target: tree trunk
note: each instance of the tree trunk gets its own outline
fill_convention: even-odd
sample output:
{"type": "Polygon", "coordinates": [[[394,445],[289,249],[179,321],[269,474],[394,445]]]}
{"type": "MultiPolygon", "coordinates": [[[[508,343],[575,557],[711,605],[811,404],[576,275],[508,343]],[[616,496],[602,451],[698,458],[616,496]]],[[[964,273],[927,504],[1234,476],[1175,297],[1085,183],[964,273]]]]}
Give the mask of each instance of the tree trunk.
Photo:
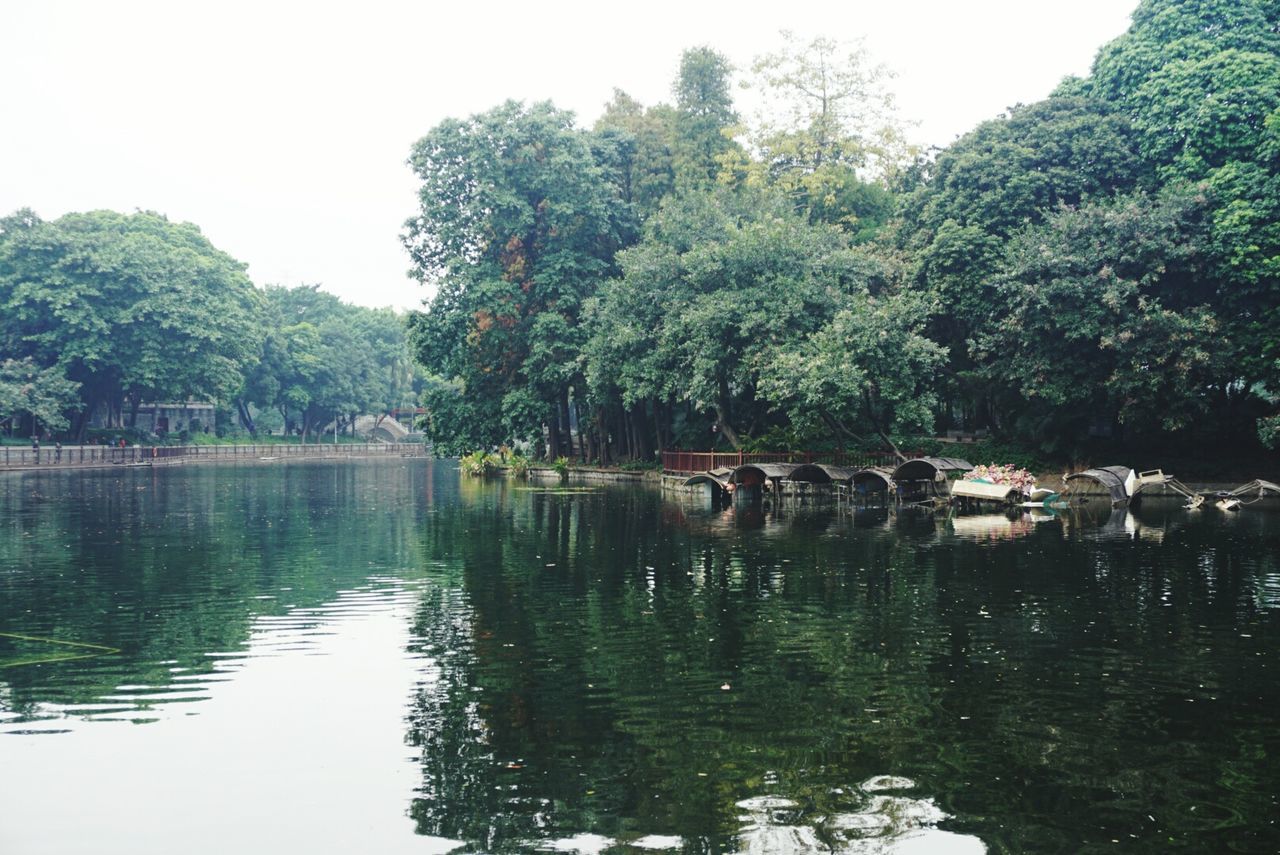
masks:
{"type": "Polygon", "coordinates": [[[239,417],[242,425],[250,432],[251,436],[256,437],[256,426],[246,403],[243,399],[237,399],[236,403],[239,417]]]}
{"type": "Polygon", "coordinates": [[[140,407],[141,397],[139,393],[134,392],[129,394],[126,398],[129,405],[129,412],[128,427],[135,430],[136,424],[137,414],[140,407]]]}
{"type": "Polygon", "coordinates": [[[630,424],[625,408],[619,403],[615,415],[615,434],[618,438],[619,446],[619,457],[624,460],[631,459],[633,452],[633,448],[630,424]]]}
{"type": "Polygon", "coordinates": [[[652,403],[652,420],[654,441],[656,449],[663,450],[665,446],[662,425],[662,418],[663,408],[661,402],[655,399],[652,403]]]}
{"type": "Polygon", "coordinates": [[[75,417],[73,425],[73,434],[77,444],[83,444],[87,433],[88,426],[91,420],[92,413],[94,408],[94,404],[89,404],[80,411],[75,417]]]}
{"type": "Polygon", "coordinates": [[[568,395],[568,389],[562,389],[559,394],[558,407],[562,425],[565,449],[562,455],[570,459],[575,455],[573,439],[572,421],[570,415],[568,395]]]}
{"type": "Polygon", "coordinates": [[[604,406],[597,406],[595,416],[598,451],[598,456],[602,465],[609,465],[612,461],[610,452],[609,435],[606,417],[606,410],[604,406]]]}
{"type": "Polygon", "coordinates": [[[633,421],[633,428],[637,445],[637,459],[647,462],[653,460],[653,455],[648,430],[647,405],[643,401],[632,413],[633,421]]]}
{"type": "Polygon", "coordinates": [[[619,424],[621,439],[621,457],[625,460],[629,460],[633,458],[633,446],[632,426],[631,421],[624,407],[621,412],[619,424]]]}
{"type": "Polygon", "coordinates": [[[864,389],[863,394],[864,402],[867,412],[868,417],[880,438],[898,459],[901,462],[906,462],[907,458],[897,447],[892,441],[877,417],[870,393],[864,389]]]}
{"type": "Polygon", "coordinates": [[[729,393],[727,380],[721,378],[718,384],[715,408],[721,431],[735,450],[742,450],[742,444],[734,428],[729,419],[729,393]]]}
{"type": "Polygon", "coordinates": [[[553,462],[559,454],[560,441],[559,430],[559,417],[558,406],[556,406],[550,415],[547,426],[547,448],[546,459],[553,462]]]}

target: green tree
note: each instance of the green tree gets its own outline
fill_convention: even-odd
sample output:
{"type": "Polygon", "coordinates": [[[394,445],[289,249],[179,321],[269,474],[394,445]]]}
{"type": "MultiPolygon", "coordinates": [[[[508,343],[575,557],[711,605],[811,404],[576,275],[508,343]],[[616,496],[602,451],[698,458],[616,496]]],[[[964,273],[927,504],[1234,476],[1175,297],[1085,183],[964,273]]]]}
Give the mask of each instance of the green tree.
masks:
{"type": "Polygon", "coordinates": [[[673,108],[662,104],[646,108],[623,91],[615,89],[613,97],[594,126],[596,161],[608,172],[621,200],[631,207],[632,214],[637,222],[643,222],[656,212],[662,199],[673,191],[675,179],[674,155],[677,114],[673,108]]]}
{"type": "Polygon", "coordinates": [[[892,198],[883,185],[863,179],[863,175],[884,180],[898,173],[915,153],[906,140],[905,128],[896,116],[893,99],[885,85],[890,73],[881,65],[873,65],[861,44],[843,44],[821,36],[806,42],[785,31],[783,49],[760,56],[753,65],[753,85],[766,102],[751,136],[759,157],[742,167],[748,181],[776,185],[815,220],[840,223],[867,238],[885,221],[892,210],[892,198]]]}
{"type": "Polygon", "coordinates": [[[351,305],[313,285],[293,288],[270,287],[265,290],[263,356],[249,374],[240,394],[242,420],[251,431],[254,427],[248,404],[279,409],[287,429],[300,428],[306,437],[333,422],[339,431],[350,427],[358,415],[370,412],[384,417],[391,408],[415,404],[414,373],[403,319],[391,309],[372,309],[351,305]]]}
{"type": "MultiPolygon", "coordinates": [[[[425,310],[410,323],[418,360],[431,372],[465,391],[476,419],[469,429],[486,446],[512,439],[537,439],[546,424],[550,432],[548,454],[564,453],[571,390],[582,385],[577,353],[585,333],[578,324],[582,303],[610,273],[622,230],[617,188],[593,157],[590,134],[574,127],[572,115],[546,103],[529,106],[510,102],[469,119],[444,121],[414,146],[410,164],[421,181],[419,213],[406,224],[405,241],[420,279],[436,289],[425,310]]],[[[438,430],[451,422],[432,420],[438,430]]]]}
{"type": "Polygon", "coordinates": [[[1235,50],[1274,56],[1280,48],[1280,12],[1275,3],[1261,0],[1144,0],[1133,13],[1132,24],[1127,32],[1100,49],[1086,87],[1100,100],[1123,104],[1140,89],[1151,75],[1168,63],[1203,60],[1224,51],[1235,50]]]}
{"type": "Polygon", "coordinates": [[[0,422],[7,422],[12,430],[15,421],[25,415],[31,419],[31,432],[38,435],[42,430],[59,431],[65,430],[69,424],[67,413],[74,410],[79,401],[79,385],[66,378],[59,367],[40,368],[31,358],[20,360],[6,359],[0,363],[0,422]]]}
{"type": "Polygon", "coordinates": [[[741,432],[766,428],[767,408],[756,400],[761,355],[774,346],[816,331],[833,316],[844,294],[865,287],[881,273],[873,260],[849,248],[847,236],[834,227],[810,224],[777,198],[756,194],[738,196],[726,192],[690,195],[672,200],[651,222],[644,242],[620,254],[622,277],[607,284],[588,314],[595,333],[587,348],[587,375],[598,395],[607,396],[615,389],[630,408],[646,401],[687,404],[698,410],[713,410],[724,437],[737,448],[742,444],[741,432]]]}
{"type": "MultiPolygon", "coordinates": [[[[1236,373],[1223,383],[1255,391],[1254,401],[1272,407],[1280,382],[1280,349],[1274,332],[1280,319],[1280,236],[1276,226],[1280,167],[1276,147],[1280,110],[1280,6],[1265,0],[1196,0],[1192,2],[1145,0],[1135,12],[1130,30],[1101,50],[1085,88],[1117,105],[1132,121],[1142,155],[1165,183],[1202,182],[1210,202],[1211,238],[1205,277],[1218,287],[1213,303],[1221,319],[1223,363],[1236,373]]],[[[1236,420],[1243,412],[1234,408],[1221,412],[1226,420],[1236,420]]]]}
{"type": "Polygon", "coordinates": [[[860,432],[869,429],[897,453],[889,433],[927,431],[933,428],[933,414],[939,403],[934,376],[946,359],[947,350],[923,334],[931,310],[923,296],[909,292],[888,292],[873,298],[866,290],[850,295],[829,323],[803,340],[769,350],[761,357],[761,396],[788,410],[793,423],[799,424],[817,415],[834,434],[860,440],[860,432]]]}
{"type": "Polygon", "coordinates": [[[1023,430],[1049,444],[1084,437],[1091,420],[1114,419],[1141,435],[1182,429],[1211,410],[1224,379],[1219,342],[1221,323],[1211,306],[1212,291],[1194,284],[1204,282],[1205,211],[1203,197],[1173,191],[1156,198],[1138,196],[1061,211],[1044,224],[1017,233],[1009,246],[1006,264],[997,278],[993,319],[975,343],[989,378],[1018,394],[1025,406],[1009,408],[1024,420],[1023,430]]]}
{"type": "Polygon", "coordinates": [[[256,317],[259,297],[244,272],[244,265],[213,247],[194,225],[172,223],[159,214],[144,212],[128,215],[100,210],[45,222],[24,211],[0,223],[0,337],[6,353],[58,368],[81,388],[82,406],[75,428],[82,433],[93,410],[103,405],[117,422],[144,399],[199,397],[215,400],[229,399],[243,383],[244,373],[257,357],[256,317]]]}
{"type": "Polygon", "coordinates": [[[738,148],[731,135],[739,122],[731,94],[732,66],[726,57],[706,46],[687,49],[682,53],[678,76],[673,86],[676,105],[675,170],[678,185],[690,188],[704,188],[714,184],[725,157],[738,148]]]}

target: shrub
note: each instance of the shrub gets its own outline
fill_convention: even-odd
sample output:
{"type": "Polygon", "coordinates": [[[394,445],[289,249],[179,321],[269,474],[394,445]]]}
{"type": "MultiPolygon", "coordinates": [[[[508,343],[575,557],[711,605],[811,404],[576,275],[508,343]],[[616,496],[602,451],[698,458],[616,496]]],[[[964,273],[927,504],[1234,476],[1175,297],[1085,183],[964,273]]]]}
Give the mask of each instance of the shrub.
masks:
{"type": "Polygon", "coordinates": [[[521,479],[527,479],[531,467],[531,463],[530,459],[518,453],[509,453],[507,460],[507,465],[510,472],[514,477],[521,479]]]}
{"type": "Polygon", "coordinates": [[[552,467],[558,473],[561,482],[564,483],[568,481],[569,471],[569,461],[567,457],[561,456],[553,460],[552,467]]]}
{"type": "Polygon", "coordinates": [[[464,474],[474,477],[485,477],[491,475],[497,467],[498,459],[495,455],[479,451],[476,451],[461,457],[459,461],[461,470],[464,474]]]}

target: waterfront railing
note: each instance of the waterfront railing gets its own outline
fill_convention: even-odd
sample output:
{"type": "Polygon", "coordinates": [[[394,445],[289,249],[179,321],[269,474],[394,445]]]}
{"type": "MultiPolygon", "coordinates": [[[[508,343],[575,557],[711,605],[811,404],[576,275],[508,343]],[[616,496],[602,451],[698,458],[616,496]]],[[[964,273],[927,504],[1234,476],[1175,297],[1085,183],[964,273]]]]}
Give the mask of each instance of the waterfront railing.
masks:
{"type": "Polygon", "coordinates": [[[26,447],[4,446],[0,452],[0,468],[18,469],[137,464],[153,462],[173,463],[180,459],[196,461],[247,460],[266,458],[320,458],[329,457],[422,454],[426,450],[419,444],[376,443],[304,444],[273,444],[161,446],[134,445],[123,447],[96,445],[63,446],[60,451],[52,446],[42,446],[38,452],[26,447]]]}
{"type": "Polygon", "coordinates": [[[734,468],[749,464],[771,463],[822,464],[859,469],[878,466],[895,467],[899,461],[893,454],[885,452],[824,452],[802,451],[778,452],[714,452],[662,451],[663,471],[670,473],[690,474],[709,471],[721,468],[734,468]]]}

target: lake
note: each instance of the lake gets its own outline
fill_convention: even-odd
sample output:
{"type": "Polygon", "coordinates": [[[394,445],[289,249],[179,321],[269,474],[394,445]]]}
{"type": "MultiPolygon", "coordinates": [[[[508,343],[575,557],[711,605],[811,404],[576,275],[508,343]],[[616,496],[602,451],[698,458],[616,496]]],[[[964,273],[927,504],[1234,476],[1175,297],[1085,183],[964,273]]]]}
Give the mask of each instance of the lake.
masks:
{"type": "Polygon", "coordinates": [[[711,509],[639,488],[574,488],[462,479],[452,461],[388,459],[0,475],[0,853],[496,852],[878,853],[1280,851],[1280,511],[1256,506],[1232,515],[1153,499],[1140,509],[1010,518],[809,507],[711,509]]]}

